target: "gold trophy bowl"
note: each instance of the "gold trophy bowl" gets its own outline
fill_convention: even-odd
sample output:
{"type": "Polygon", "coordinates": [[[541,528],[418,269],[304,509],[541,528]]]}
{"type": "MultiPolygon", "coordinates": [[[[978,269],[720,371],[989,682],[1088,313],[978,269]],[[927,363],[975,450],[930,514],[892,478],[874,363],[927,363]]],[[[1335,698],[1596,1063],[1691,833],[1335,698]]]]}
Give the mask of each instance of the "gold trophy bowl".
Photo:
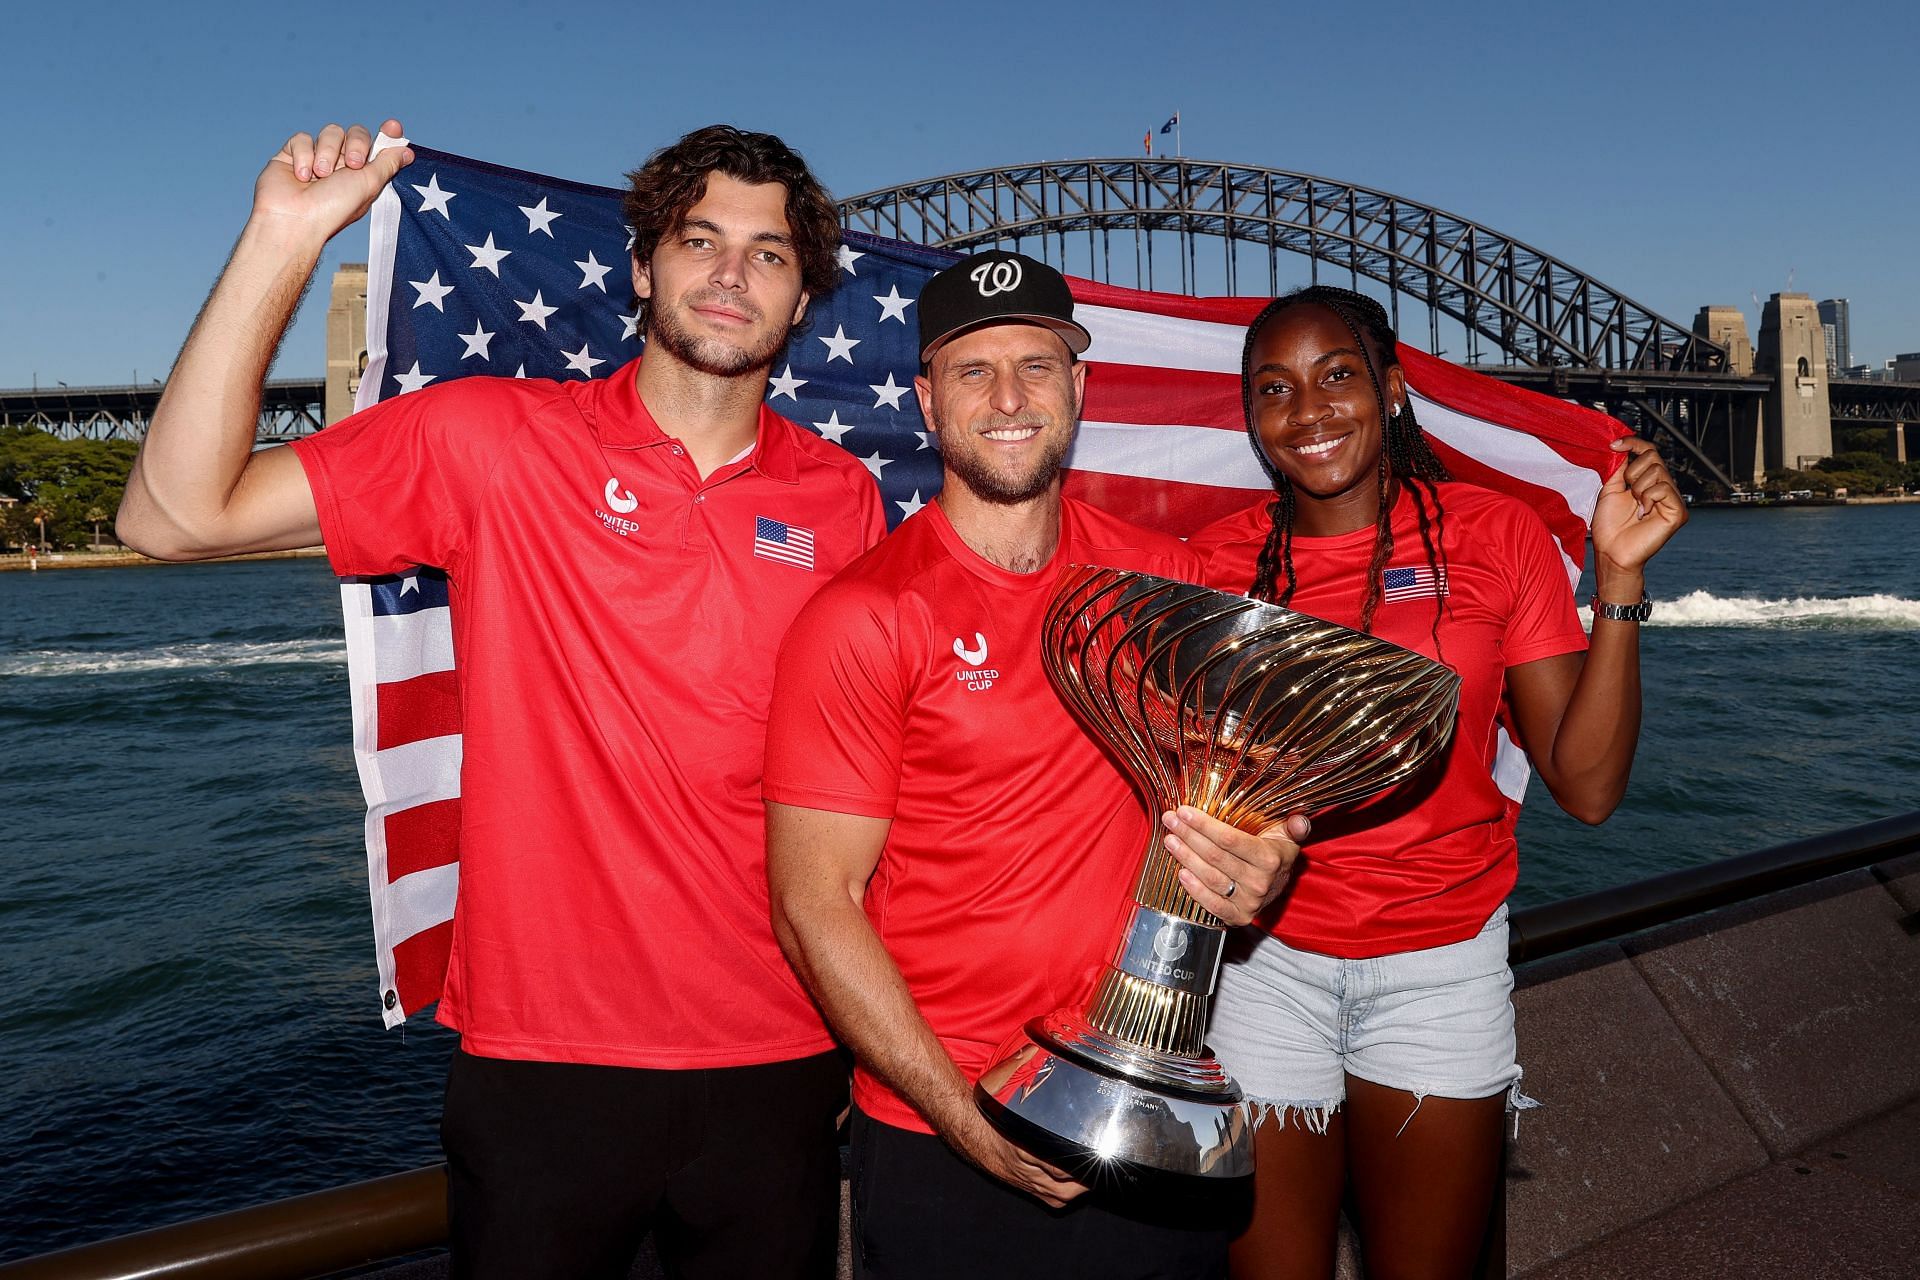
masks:
{"type": "Polygon", "coordinates": [[[1083,1179],[1175,1175],[1230,1179],[1252,1173],[1251,1108],[1204,1043],[1226,927],[1180,888],[1177,863],[1159,842],[1157,815],[1184,803],[1254,832],[1286,815],[1358,802],[1407,778],[1447,745],[1456,719],[1459,678],[1438,662],[1360,632],[1247,598],[1134,571],[1074,565],[1056,588],[1043,627],[1044,666],[1060,697],[1125,766],[1155,820],[1116,955],[1083,1008],[1062,1009],[1028,1023],[976,1085],[976,1103],[1006,1137],[1083,1179]]]}

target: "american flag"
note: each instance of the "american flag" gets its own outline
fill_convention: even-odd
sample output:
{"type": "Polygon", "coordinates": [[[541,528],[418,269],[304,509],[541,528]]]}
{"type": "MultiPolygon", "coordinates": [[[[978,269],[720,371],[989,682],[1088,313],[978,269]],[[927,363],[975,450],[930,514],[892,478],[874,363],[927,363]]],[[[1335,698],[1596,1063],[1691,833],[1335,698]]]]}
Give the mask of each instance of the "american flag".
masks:
{"type": "Polygon", "coordinates": [[[754,543],[754,555],[797,566],[811,572],[814,568],[814,537],[812,531],[764,516],[756,516],[754,543]]]}
{"type": "MultiPolygon", "coordinates": [[[[530,174],[415,146],[416,159],[377,201],[372,214],[368,291],[368,361],[358,393],[360,407],[442,381],[476,375],[568,379],[609,375],[641,351],[627,264],[631,237],[619,219],[619,192],[530,174]]],[[[398,578],[343,583],[357,762],[368,804],[366,838],[383,1018],[390,1027],[440,997],[458,877],[459,721],[445,580],[432,569],[398,578]]],[[[1239,373],[1243,329],[1265,300],[1161,295],[1073,279],[1078,316],[1093,335],[1084,417],[1066,481],[1068,491],[1131,519],[1184,536],[1268,490],[1242,428],[1239,373]]],[[[849,232],[839,255],[839,287],[814,306],[775,364],[768,395],[773,408],[853,453],[876,475],[892,525],[936,496],[941,471],[911,388],[918,365],[915,302],[926,279],[959,255],[849,232]]],[[[1400,353],[1419,417],[1455,476],[1516,494],[1535,507],[1560,543],[1571,582],[1579,578],[1587,524],[1602,481],[1619,462],[1607,444],[1626,430],[1608,416],[1503,385],[1403,346],[1400,353]]],[[[805,531],[765,518],[756,529],[756,552],[808,558],[805,531]]],[[[1526,764],[1509,743],[1499,777],[1515,801],[1525,790],[1526,764]]]]}
{"type": "Polygon", "coordinates": [[[1423,565],[1415,567],[1402,566],[1385,568],[1382,575],[1382,598],[1386,601],[1416,600],[1444,597],[1447,593],[1445,570],[1436,571],[1428,566],[1423,565]]]}

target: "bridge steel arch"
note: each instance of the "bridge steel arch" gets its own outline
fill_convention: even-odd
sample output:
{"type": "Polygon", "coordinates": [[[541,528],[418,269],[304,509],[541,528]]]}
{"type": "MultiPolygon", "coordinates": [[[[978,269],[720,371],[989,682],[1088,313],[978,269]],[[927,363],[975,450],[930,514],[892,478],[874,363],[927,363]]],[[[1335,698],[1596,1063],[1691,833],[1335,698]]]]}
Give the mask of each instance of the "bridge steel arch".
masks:
{"type": "Polygon", "coordinates": [[[1269,269],[1253,290],[1242,289],[1237,256],[1225,256],[1229,292],[1277,291],[1280,252],[1311,258],[1380,283],[1480,333],[1517,364],[1712,373],[1727,368],[1725,349],[1541,250],[1470,220],[1395,194],[1293,171],[1217,162],[1133,158],[1065,161],[976,170],[864,193],[839,202],[844,224],[855,230],[959,250],[1030,236],[1055,238],[1117,230],[1178,232],[1182,240],[1181,286],[1194,278],[1195,237],[1215,237],[1269,249],[1269,269]]]}
{"type": "MultiPolygon", "coordinates": [[[[1204,238],[1220,241],[1220,274],[1230,294],[1278,293],[1282,254],[1309,259],[1316,280],[1323,264],[1346,274],[1354,288],[1364,279],[1386,286],[1396,328],[1402,297],[1422,303],[1433,325],[1442,314],[1497,347],[1507,368],[1484,371],[1530,383],[1552,369],[1631,373],[1605,396],[1608,408],[1640,426],[1659,426],[1682,447],[1675,460],[1704,480],[1735,487],[1726,465],[1740,423],[1759,409],[1752,379],[1729,379],[1727,350],[1548,253],[1462,216],[1398,195],[1315,175],[1267,167],[1186,159],[1115,158],[1032,163],[949,174],[855,195],[839,203],[844,227],[876,235],[959,250],[1009,243],[1066,268],[1071,245],[1098,278],[1112,279],[1114,232],[1130,233],[1135,280],[1155,288],[1154,233],[1175,233],[1179,292],[1198,292],[1204,238]],[[1685,387],[1658,389],[1660,375],[1678,375],[1685,387]],[[1241,248],[1257,248],[1251,272],[1241,248]]],[[[1204,262],[1210,272],[1216,251],[1208,248],[1204,262]]]]}

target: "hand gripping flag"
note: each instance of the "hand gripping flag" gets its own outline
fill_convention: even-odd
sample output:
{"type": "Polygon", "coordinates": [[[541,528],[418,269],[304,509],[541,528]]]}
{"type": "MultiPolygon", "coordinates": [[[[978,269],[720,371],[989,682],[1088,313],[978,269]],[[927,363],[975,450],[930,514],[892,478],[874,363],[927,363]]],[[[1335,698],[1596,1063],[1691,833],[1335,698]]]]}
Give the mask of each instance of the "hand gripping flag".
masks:
{"type": "MultiPolygon", "coordinates": [[[[358,394],[359,407],[466,375],[567,379],[609,375],[640,351],[617,191],[555,180],[415,146],[416,157],[373,207],[368,287],[368,360],[358,394]]],[[[390,1026],[440,997],[457,888],[460,728],[446,581],[432,568],[395,578],[343,582],[356,758],[368,805],[366,839],[383,1017],[390,1026]]],[[[1093,336],[1082,426],[1071,456],[1066,490],[1135,521],[1184,536],[1269,491],[1242,427],[1239,370],[1244,329],[1265,299],[1176,297],[1072,279],[1078,315],[1093,336]]],[[[850,233],[840,254],[840,282],[775,362],[768,398],[777,410],[849,451],[876,475],[892,525],[935,497],[942,473],[911,390],[918,359],[916,301],[923,283],[957,254],[850,233]]],[[[1455,476],[1519,496],[1543,516],[1577,582],[1589,519],[1602,482],[1619,461],[1608,444],[1626,430],[1606,415],[1513,388],[1403,346],[1399,351],[1420,419],[1455,476]]],[[[762,530],[768,555],[808,556],[808,531],[787,527],[762,530]]],[[[1502,776],[1503,790],[1517,801],[1526,781],[1524,759],[1502,776]]]]}

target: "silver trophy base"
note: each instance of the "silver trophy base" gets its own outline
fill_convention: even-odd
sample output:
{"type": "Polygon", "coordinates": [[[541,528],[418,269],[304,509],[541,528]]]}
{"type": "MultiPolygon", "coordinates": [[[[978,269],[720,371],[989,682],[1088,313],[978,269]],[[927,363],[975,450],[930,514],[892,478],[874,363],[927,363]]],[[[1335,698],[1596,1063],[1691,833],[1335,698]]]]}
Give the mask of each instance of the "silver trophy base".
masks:
{"type": "Polygon", "coordinates": [[[1225,1180],[1253,1173],[1252,1109],[1214,1059],[1185,1060],[1145,1054],[1099,1034],[1074,1015],[1062,1012],[1027,1024],[1024,1043],[986,1072],[975,1088],[976,1104],[1006,1138],[1089,1184],[1170,1175],[1225,1180]]]}

